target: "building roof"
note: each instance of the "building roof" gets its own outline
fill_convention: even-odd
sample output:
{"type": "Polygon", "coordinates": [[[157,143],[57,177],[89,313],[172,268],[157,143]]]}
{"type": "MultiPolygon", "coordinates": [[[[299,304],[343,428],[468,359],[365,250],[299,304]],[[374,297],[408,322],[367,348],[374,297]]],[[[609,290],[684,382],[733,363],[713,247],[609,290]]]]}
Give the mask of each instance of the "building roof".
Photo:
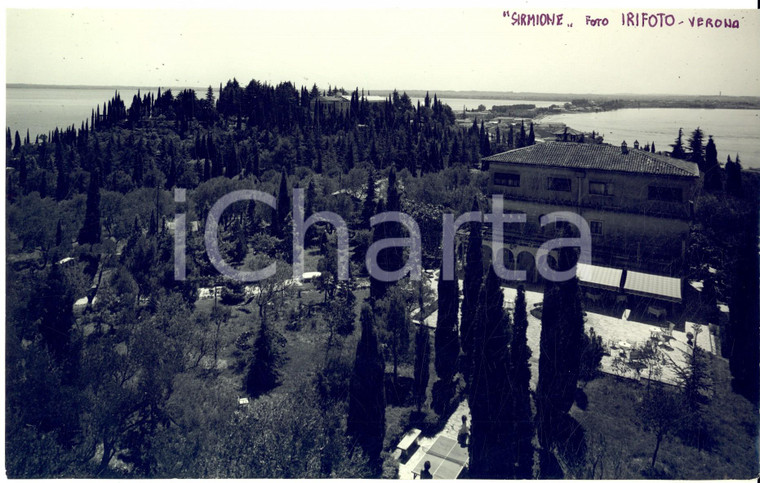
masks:
{"type": "MultiPolygon", "coordinates": [[[[568,127],[567,129],[566,127],[566,133],[569,135],[574,135],[578,136],[582,134],[583,134],[583,132],[568,127]]],[[[565,130],[563,127],[563,129],[556,131],[553,133],[555,136],[559,135],[563,135],[565,134],[565,130]]]]}
{"type": "Polygon", "coordinates": [[[677,176],[692,177],[699,177],[698,166],[694,163],[668,157],[637,149],[629,149],[626,155],[622,153],[621,147],[602,144],[570,143],[561,142],[547,142],[497,154],[484,158],[483,161],[498,163],[599,170],[677,176]]]}

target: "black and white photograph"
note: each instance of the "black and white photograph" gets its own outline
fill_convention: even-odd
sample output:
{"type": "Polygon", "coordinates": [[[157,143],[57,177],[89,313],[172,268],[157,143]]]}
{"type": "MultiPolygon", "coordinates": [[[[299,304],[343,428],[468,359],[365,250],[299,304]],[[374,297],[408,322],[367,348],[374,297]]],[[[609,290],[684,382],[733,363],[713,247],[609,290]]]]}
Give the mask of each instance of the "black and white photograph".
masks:
{"type": "Polygon", "coordinates": [[[13,2],[4,9],[5,127],[3,327],[4,477],[11,479],[396,479],[757,480],[760,465],[760,12],[753,4],[676,5],[562,5],[550,2],[339,2],[157,2],[103,4],[13,2]]]}

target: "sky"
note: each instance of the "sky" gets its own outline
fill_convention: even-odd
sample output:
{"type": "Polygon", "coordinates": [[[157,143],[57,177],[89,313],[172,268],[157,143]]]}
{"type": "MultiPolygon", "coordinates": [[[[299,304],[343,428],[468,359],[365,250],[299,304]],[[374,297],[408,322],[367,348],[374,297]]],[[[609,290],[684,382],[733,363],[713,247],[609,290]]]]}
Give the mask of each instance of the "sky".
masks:
{"type": "Polygon", "coordinates": [[[244,86],[252,79],[274,83],[291,81],[297,85],[339,86],[348,89],[457,90],[617,94],[760,95],[760,10],[692,10],[649,6],[608,10],[560,7],[543,2],[524,9],[525,2],[491,2],[478,8],[460,7],[461,2],[443,2],[432,9],[417,2],[395,2],[396,8],[351,9],[349,3],[335,3],[318,10],[313,3],[267,2],[265,9],[244,10],[225,0],[188,5],[216,5],[218,9],[182,9],[174,2],[138,2],[129,5],[169,7],[164,9],[54,9],[6,9],[6,82],[67,85],[139,86],[215,86],[234,77],[244,86]],[[622,27],[621,12],[671,13],[676,21],[673,27],[622,27]],[[512,13],[563,14],[563,26],[512,26],[512,13]],[[739,29],[690,27],[690,17],[739,20],[739,29]],[[586,15],[608,19],[607,26],[586,26],[586,15]]]}

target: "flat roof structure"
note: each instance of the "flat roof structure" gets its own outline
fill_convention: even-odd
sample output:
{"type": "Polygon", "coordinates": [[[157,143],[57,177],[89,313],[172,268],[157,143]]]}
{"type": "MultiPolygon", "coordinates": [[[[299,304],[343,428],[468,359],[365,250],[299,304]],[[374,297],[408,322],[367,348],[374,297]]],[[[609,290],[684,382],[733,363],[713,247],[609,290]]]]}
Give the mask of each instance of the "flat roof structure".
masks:
{"type": "Polygon", "coordinates": [[[654,298],[671,302],[681,302],[682,298],[681,293],[681,280],[676,278],[627,270],[624,288],[625,291],[635,295],[654,298]]]}
{"type": "Polygon", "coordinates": [[[618,290],[620,287],[623,270],[607,267],[578,263],[576,270],[576,274],[580,284],[593,287],[610,290],[618,290]]]}

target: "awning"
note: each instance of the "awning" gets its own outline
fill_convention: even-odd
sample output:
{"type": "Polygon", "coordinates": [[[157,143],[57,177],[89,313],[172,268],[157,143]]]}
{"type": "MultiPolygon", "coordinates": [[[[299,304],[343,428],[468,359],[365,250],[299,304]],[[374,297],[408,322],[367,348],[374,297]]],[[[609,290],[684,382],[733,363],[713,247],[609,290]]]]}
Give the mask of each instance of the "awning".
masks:
{"type": "Polygon", "coordinates": [[[577,263],[576,274],[580,284],[598,288],[617,291],[620,286],[622,275],[622,270],[613,268],[577,263]]]}
{"type": "Polygon", "coordinates": [[[672,302],[681,302],[681,280],[677,278],[663,276],[644,273],[628,270],[624,287],[624,290],[632,294],[659,299],[672,302]]]}

